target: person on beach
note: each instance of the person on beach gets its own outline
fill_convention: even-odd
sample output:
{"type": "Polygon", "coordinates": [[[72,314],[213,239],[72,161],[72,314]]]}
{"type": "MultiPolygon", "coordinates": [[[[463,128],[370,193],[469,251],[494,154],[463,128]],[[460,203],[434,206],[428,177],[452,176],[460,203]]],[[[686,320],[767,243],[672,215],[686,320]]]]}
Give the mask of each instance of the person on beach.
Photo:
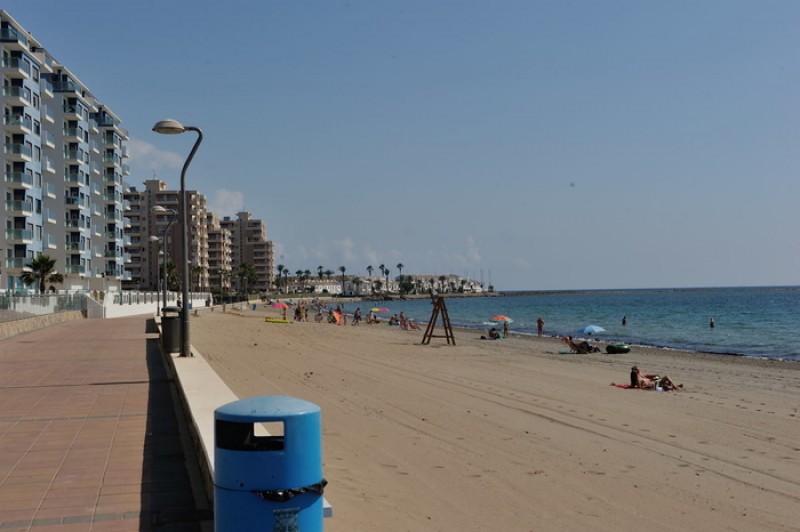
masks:
{"type": "Polygon", "coordinates": [[[714,328],[715,326],[715,322],[713,317],[711,317],[709,321],[709,326],[710,328],[714,328]]]}
{"type": "Polygon", "coordinates": [[[543,335],[544,320],[540,315],[537,319],[537,332],[539,337],[542,337],[543,335]]]}
{"type": "Polygon", "coordinates": [[[588,354],[594,352],[600,352],[600,349],[589,342],[584,340],[578,343],[577,344],[570,335],[561,339],[568,344],[572,351],[579,354],[588,354]]]}
{"type": "Polygon", "coordinates": [[[505,321],[503,323],[503,336],[504,338],[508,338],[509,334],[509,330],[508,323],[509,322],[505,321]]]}
{"type": "Polygon", "coordinates": [[[481,340],[498,340],[503,337],[501,336],[500,335],[500,331],[499,331],[493,327],[489,330],[489,335],[488,339],[486,336],[481,336],[481,340]]]}
{"type": "Polygon", "coordinates": [[[353,314],[352,326],[359,325],[361,321],[361,312],[360,307],[357,307],[353,314]]]}
{"type": "Polygon", "coordinates": [[[621,322],[623,327],[627,325],[627,317],[628,316],[624,315],[621,322]]]}
{"type": "Polygon", "coordinates": [[[661,376],[653,374],[643,374],[637,366],[632,366],[630,376],[631,388],[650,389],[656,390],[671,391],[684,387],[682,384],[675,385],[671,379],[667,376],[661,376]]]}

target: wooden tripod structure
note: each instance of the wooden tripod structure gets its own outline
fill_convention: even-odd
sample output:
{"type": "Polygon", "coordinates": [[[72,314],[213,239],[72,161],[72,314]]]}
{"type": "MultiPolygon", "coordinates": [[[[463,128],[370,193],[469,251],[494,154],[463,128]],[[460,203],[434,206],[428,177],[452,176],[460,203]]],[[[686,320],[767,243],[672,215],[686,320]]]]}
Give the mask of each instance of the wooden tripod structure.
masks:
{"type": "Polygon", "coordinates": [[[429,344],[432,337],[443,338],[447,338],[447,344],[456,345],[445,302],[444,297],[436,297],[432,296],[433,311],[421,343],[425,345],[429,344]],[[437,335],[433,334],[436,326],[436,322],[441,314],[441,317],[445,335],[437,335]]]}

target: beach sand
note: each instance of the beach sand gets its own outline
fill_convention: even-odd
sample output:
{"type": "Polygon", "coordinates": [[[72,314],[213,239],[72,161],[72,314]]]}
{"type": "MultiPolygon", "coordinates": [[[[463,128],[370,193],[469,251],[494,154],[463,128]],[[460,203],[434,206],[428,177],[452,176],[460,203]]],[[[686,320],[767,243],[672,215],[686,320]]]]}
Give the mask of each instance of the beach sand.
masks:
{"type": "Polygon", "coordinates": [[[513,336],[505,340],[481,341],[479,332],[455,330],[457,346],[448,346],[443,338],[433,338],[430,346],[419,345],[424,331],[405,331],[385,325],[336,326],[322,323],[265,324],[264,315],[278,315],[273,309],[255,311],[230,309],[192,317],[192,344],[238,396],[288,395],[314,402],[322,408],[324,472],[329,484],[325,494],[335,514],[325,522],[326,531],[399,531],[740,530],[800,530],[800,401],[797,394],[800,364],[640,348],[623,355],[558,355],[565,345],[556,339],[513,336]],[[610,383],[627,383],[634,363],[645,372],[671,376],[686,389],[669,393],[615,388],[610,383]]]}

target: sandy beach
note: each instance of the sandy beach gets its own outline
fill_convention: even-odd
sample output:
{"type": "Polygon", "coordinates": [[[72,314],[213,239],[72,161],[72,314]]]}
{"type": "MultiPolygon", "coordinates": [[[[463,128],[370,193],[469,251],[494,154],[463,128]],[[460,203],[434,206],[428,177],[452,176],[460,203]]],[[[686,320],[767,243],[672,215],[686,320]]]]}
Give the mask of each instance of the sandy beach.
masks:
{"type": "Polygon", "coordinates": [[[481,341],[477,332],[456,330],[457,347],[435,337],[428,346],[419,345],[423,331],[406,331],[384,325],[337,326],[321,323],[270,324],[263,317],[278,315],[274,309],[238,311],[230,308],[192,317],[192,344],[239,397],[262,395],[290,395],[314,402],[322,408],[324,473],[329,482],[326,494],[335,515],[324,524],[327,531],[399,531],[740,530],[800,530],[800,402],[797,395],[800,364],[640,348],[623,355],[559,355],[565,345],[556,339],[513,336],[499,341],[481,341]],[[620,389],[609,384],[628,382],[631,365],[683,382],[684,390],[668,393],[620,389]]]}

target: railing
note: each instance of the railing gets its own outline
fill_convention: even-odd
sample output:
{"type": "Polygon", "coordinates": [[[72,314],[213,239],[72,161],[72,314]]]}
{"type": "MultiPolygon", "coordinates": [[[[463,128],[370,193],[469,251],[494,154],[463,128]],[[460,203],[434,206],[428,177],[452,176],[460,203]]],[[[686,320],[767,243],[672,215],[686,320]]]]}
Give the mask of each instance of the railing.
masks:
{"type": "Polygon", "coordinates": [[[20,115],[16,115],[6,114],[4,117],[4,124],[7,126],[21,126],[29,130],[33,129],[32,128],[32,119],[28,117],[20,115]]]}
{"type": "Polygon", "coordinates": [[[71,265],[66,265],[65,270],[66,273],[70,274],[85,274],[85,266],[83,265],[75,265],[69,264],[71,265]]]}
{"type": "Polygon", "coordinates": [[[30,99],[28,95],[22,87],[12,86],[3,86],[3,96],[7,97],[20,98],[30,103],[30,99]]]}
{"type": "Polygon", "coordinates": [[[33,212],[33,206],[31,201],[24,201],[20,200],[14,201],[15,200],[10,200],[5,202],[5,206],[7,211],[14,211],[33,212]]]}
{"type": "Polygon", "coordinates": [[[18,70],[23,72],[29,76],[31,75],[31,66],[29,62],[25,61],[20,58],[16,57],[7,57],[0,60],[0,65],[3,69],[7,69],[18,70]]]}
{"type": "Polygon", "coordinates": [[[22,295],[5,293],[0,295],[0,322],[8,322],[40,315],[53,314],[70,311],[81,311],[86,310],[86,295],[79,293],[70,293],[47,295],[34,295],[26,294],[22,295]]]}
{"type": "Polygon", "coordinates": [[[10,154],[23,155],[28,157],[32,157],[32,147],[21,144],[5,144],[4,148],[6,154],[10,154]]]}
{"type": "Polygon", "coordinates": [[[31,186],[33,185],[33,180],[32,176],[22,172],[6,172],[4,176],[5,182],[10,183],[16,183],[23,184],[31,186]]]}
{"type": "Polygon", "coordinates": [[[26,36],[15,29],[10,27],[0,29],[0,41],[7,42],[17,42],[23,45],[28,45],[28,40],[26,36]]]}
{"type": "Polygon", "coordinates": [[[25,229],[6,229],[5,234],[6,239],[11,240],[33,240],[33,231],[25,229]]]}

